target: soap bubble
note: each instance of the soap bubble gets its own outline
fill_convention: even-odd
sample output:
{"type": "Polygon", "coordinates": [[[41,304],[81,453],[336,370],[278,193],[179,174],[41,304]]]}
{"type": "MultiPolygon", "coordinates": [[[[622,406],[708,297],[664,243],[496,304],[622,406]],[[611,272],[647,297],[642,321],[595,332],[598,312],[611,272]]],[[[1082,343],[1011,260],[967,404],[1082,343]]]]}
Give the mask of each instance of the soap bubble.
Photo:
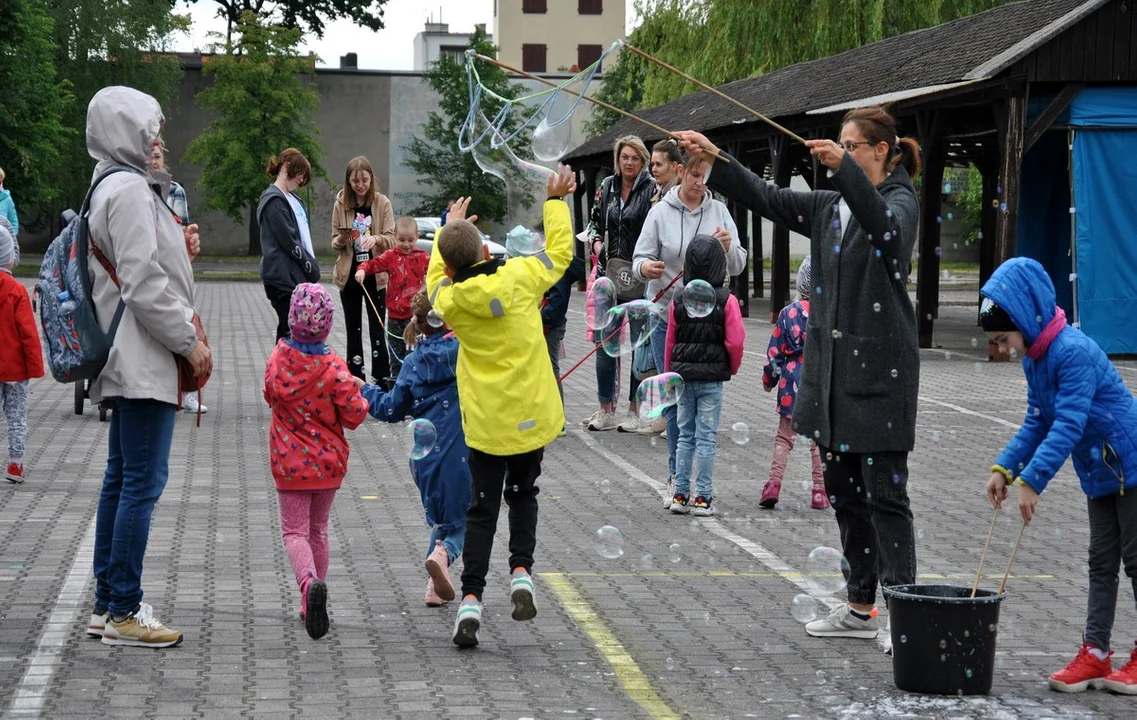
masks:
{"type": "Polygon", "coordinates": [[[680,545],[678,543],[674,543],[669,546],[668,553],[669,561],[674,564],[679,563],[682,559],[682,554],[680,545]]]}
{"type": "Polygon", "coordinates": [[[531,143],[531,149],[536,159],[548,162],[555,162],[565,155],[572,145],[572,124],[568,120],[564,120],[557,124],[555,118],[551,124],[549,117],[545,117],[534,130],[531,143]]]}
{"type": "Polygon", "coordinates": [[[645,299],[640,299],[621,304],[608,311],[601,341],[603,351],[611,357],[626,357],[631,355],[632,351],[648,342],[652,332],[661,319],[663,310],[660,306],[645,299]]]}
{"type": "Polygon", "coordinates": [[[618,529],[610,525],[604,525],[596,531],[597,543],[597,551],[600,556],[609,559],[616,559],[620,557],[624,554],[624,540],[622,535],[618,529]]]}
{"type": "Polygon", "coordinates": [[[643,380],[637,390],[636,397],[639,404],[639,412],[641,417],[648,420],[654,420],[659,418],[667,407],[675,406],[682,395],[684,384],[682,379],[677,373],[667,372],[643,380]]]}
{"type": "Polygon", "coordinates": [[[432,451],[437,440],[437,432],[433,422],[424,418],[418,418],[411,421],[407,426],[407,435],[412,447],[410,455],[413,460],[421,460],[432,451]]]}
{"type": "Polygon", "coordinates": [[[654,560],[653,556],[649,553],[642,555],[640,562],[641,568],[646,571],[652,570],[654,566],[654,560]]]}
{"type": "Polygon", "coordinates": [[[519,224],[507,233],[505,246],[507,254],[511,257],[519,257],[537,255],[545,250],[545,239],[542,233],[533,231],[519,224]]]}
{"type": "Polygon", "coordinates": [[[610,492],[610,488],[611,484],[609,480],[605,479],[599,480],[599,489],[602,494],[607,494],[610,492]]]}
{"type": "Polygon", "coordinates": [[[581,100],[578,96],[584,95],[599,67],[590,72],[582,67],[582,74],[551,93],[534,116],[541,115],[542,119],[534,128],[531,141],[531,151],[538,160],[549,162],[556,162],[566,155],[576,144],[574,140],[572,116],[581,100]]]}
{"type": "Polygon", "coordinates": [[[616,306],[616,291],[614,283],[606,277],[597,277],[587,292],[587,306],[589,310],[586,320],[587,325],[590,330],[602,331],[606,327],[608,320],[608,312],[616,306]]]}
{"type": "Polygon", "coordinates": [[[695,318],[705,317],[711,313],[715,306],[716,300],[716,291],[708,282],[701,280],[694,280],[686,284],[683,290],[684,306],[688,315],[695,318]]]}
{"type": "MultiPolygon", "coordinates": [[[[432,308],[427,314],[427,323],[431,328],[438,329],[444,326],[444,319],[436,313],[432,308]]],[[[377,350],[374,356],[378,356],[377,350]]]]}
{"type": "Polygon", "coordinates": [[[480,109],[471,114],[461,129],[459,137],[459,148],[464,151],[470,151],[476,163],[483,171],[500,179],[505,184],[507,207],[505,227],[511,227],[520,224],[537,197],[543,196],[549,177],[554,174],[550,169],[520,159],[512,150],[499,130],[493,126],[480,109]]]}
{"type": "Polygon", "coordinates": [[[355,365],[362,365],[363,361],[362,357],[360,355],[356,355],[352,357],[351,363],[355,365]]]}
{"type": "Polygon", "coordinates": [[[816,619],[818,609],[816,600],[812,596],[805,594],[797,594],[792,601],[791,613],[796,620],[802,623],[807,623],[816,619]]]}
{"type": "Polygon", "coordinates": [[[829,596],[839,592],[846,587],[848,574],[850,570],[849,564],[840,551],[832,547],[820,546],[811,551],[803,566],[803,572],[807,586],[812,594],[818,596],[829,596]]]}
{"type": "Polygon", "coordinates": [[[873,306],[873,311],[879,313],[881,310],[881,304],[878,302],[874,302],[873,306]]]}
{"type": "Polygon", "coordinates": [[[744,422],[735,422],[731,428],[731,438],[734,443],[738,445],[744,445],[748,443],[749,439],[749,428],[744,422]]]}

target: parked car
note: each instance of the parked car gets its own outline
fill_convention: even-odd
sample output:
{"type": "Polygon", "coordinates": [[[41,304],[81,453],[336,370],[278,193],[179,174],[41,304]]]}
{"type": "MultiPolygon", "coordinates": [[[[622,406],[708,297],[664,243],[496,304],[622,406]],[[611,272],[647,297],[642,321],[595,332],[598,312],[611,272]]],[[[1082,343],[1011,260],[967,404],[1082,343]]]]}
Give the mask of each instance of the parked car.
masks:
{"type": "MultiPolygon", "coordinates": [[[[437,218],[415,217],[419,238],[416,244],[418,248],[422,249],[428,252],[432,250],[434,238],[441,226],[440,220],[437,218]]],[[[482,235],[484,244],[488,246],[492,259],[505,259],[506,255],[505,247],[493,241],[483,233],[482,235]]]]}

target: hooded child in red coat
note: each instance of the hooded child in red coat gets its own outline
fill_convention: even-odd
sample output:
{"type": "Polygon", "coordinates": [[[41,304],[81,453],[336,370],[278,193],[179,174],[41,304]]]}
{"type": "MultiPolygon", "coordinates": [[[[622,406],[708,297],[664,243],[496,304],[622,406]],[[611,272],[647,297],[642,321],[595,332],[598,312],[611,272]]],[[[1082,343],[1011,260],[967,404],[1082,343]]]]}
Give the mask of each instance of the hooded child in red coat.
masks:
{"type": "Polygon", "coordinates": [[[6,219],[0,218],[0,347],[3,351],[0,355],[0,404],[6,417],[9,445],[9,457],[6,473],[7,481],[21,484],[25,478],[23,459],[27,432],[27,404],[29,380],[45,376],[41,344],[27,289],[11,275],[11,269],[15,265],[17,254],[14,236],[6,219]]]}

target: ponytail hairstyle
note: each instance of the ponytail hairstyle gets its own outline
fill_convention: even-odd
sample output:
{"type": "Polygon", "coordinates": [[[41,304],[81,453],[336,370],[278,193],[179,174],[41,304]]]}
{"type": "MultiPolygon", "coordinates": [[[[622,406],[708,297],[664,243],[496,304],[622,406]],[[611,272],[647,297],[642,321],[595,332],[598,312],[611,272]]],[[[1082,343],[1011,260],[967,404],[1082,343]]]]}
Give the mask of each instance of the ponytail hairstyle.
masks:
{"type": "Polygon", "coordinates": [[[665,156],[669,163],[678,164],[682,164],[684,160],[679,148],[678,142],[672,138],[669,138],[658,141],[652,148],[652,153],[659,153],[665,156]]]}
{"type": "Polygon", "coordinates": [[[266,170],[269,177],[276,178],[283,167],[287,166],[287,178],[292,179],[298,176],[303,176],[300,187],[306,186],[311,181],[311,167],[307,158],[296,148],[287,148],[279,156],[273,156],[270,160],[266,170]]]}
{"type": "Polygon", "coordinates": [[[889,154],[885,167],[886,172],[891,173],[898,167],[903,166],[911,179],[915,180],[921,170],[921,157],[919,144],[915,138],[898,136],[896,119],[880,105],[850,110],[845,116],[841,125],[853,122],[868,141],[874,146],[884,141],[889,147],[889,154]]]}
{"type": "Polygon", "coordinates": [[[411,301],[411,307],[413,316],[412,321],[408,324],[403,337],[408,349],[417,345],[419,335],[430,336],[438,333],[444,330],[444,324],[437,327],[432,327],[429,322],[433,309],[424,287],[414,295],[411,301]]]}

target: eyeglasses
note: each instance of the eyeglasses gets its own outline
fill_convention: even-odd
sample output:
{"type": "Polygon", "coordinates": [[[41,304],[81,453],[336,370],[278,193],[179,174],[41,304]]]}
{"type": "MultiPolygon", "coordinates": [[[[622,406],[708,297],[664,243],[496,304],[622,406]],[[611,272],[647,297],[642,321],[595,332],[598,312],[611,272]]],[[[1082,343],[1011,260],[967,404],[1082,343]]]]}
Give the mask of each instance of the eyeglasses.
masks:
{"type": "Polygon", "coordinates": [[[872,145],[871,141],[862,141],[858,142],[850,141],[846,141],[840,144],[846,152],[852,152],[856,150],[856,148],[862,145],[872,145]]]}

